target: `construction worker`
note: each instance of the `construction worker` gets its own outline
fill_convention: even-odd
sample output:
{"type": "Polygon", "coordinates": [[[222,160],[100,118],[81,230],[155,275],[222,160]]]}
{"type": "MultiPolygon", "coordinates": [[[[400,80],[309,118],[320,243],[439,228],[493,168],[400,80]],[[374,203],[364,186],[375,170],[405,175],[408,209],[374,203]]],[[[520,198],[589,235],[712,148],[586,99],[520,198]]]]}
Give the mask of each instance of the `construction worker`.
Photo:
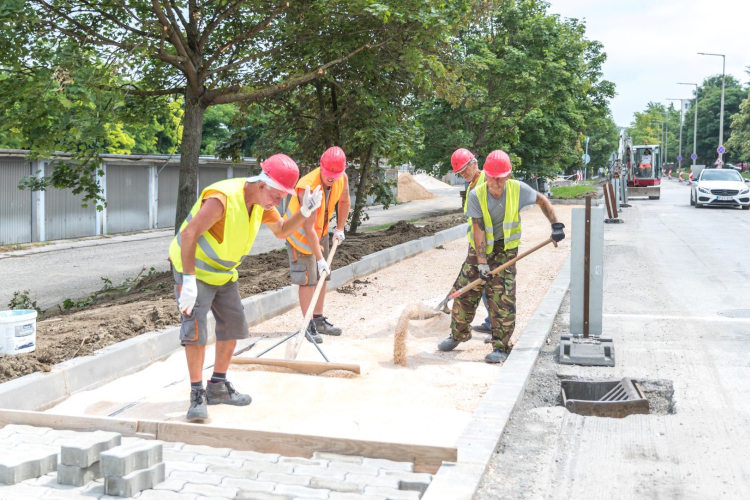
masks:
{"type": "Polygon", "coordinates": [[[511,348],[510,341],[515,325],[515,297],[516,269],[514,265],[492,276],[490,271],[515,258],[521,241],[521,224],[520,211],[523,207],[537,203],[552,225],[552,240],[557,241],[564,239],[564,225],[557,220],[551,204],[546,198],[523,182],[509,179],[513,168],[506,152],[496,150],[488,155],[483,168],[487,183],[478,185],[470,194],[467,215],[472,224],[468,237],[470,246],[460,274],[454,286],[454,290],[460,289],[480,277],[486,285],[477,287],[454,300],[452,312],[451,336],[439,344],[440,351],[450,351],[460,344],[471,339],[471,325],[482,291],[487,293],[492,330],[493,351],[484,358],[487,363],[504,362],[511,348]]]}
{"type": "MultiPolygon", "coordinates": [[[[461,176],[468,184],[465,195],[464,204],[464,214],[466,215],[468,206],[469,194],[476,186],[485,182],[485,174],[479,169],[477,160],[473,153],[464,148],[459,148],[451,155],[451,164],[453,173],[461,176]]],[[[472,330],[480,333],[491,334],[491,329],[490,316],[488,315],[480,326],[473,326],[472,330]]],[[[489,311],[486,294],[482,294],[482,298],[485,308],[489,311]]]]}
{"type": "MultiPolygon", "coordinates": [[[[351,205],[348,178],[345,173],[346,165],[346,156],[340,147],[331,147],[322,154],[320,161],[320,166],[301,178],[296,186],[298,197],[291,198],[285,217],[291,217],[298,209],[303,200],[304,193],[311,189],[322,189],[324,196],[322,206],[318,209],[292,234],[288,237],[286,243],[290,264],[291,283],[299,286],[299,299],[303,317],[309,308],[319,277],[325,270],[328,274],[325,281],[330,281],[330,271],[327,261],[329,253],[329,222],[335,212],[337,219],[337,226],[332,237],[340,243],[345,239],[344,229],[351,205]]],[[[324,283],[313,311],[313,319],[308,326],[309,337],[318,343],[324,342],[320,334],[338,336],[342,334],[342,330],[334,326],[323,314],[327,284],[324,283]]]]}
{"type": "Polygon", "coordinates": [[[652,157],[650,149],[645,149],[643,154],[639,163],[639,177],[644,178],[650,178],[652,170],[652,157]]]}
{"type": "Polygon", "coordinates": [[[182,317],[180,340],[185,349],[191,384],[190,406],[187,413],[188,422],[208,419],[207,405],[222,404],[241,406],[250,404],[251,396],[237,392],[226,377],[237,340],[248,338],[249,332],[237,284],[238,274],[236,269],[249,254],[261,224],[265,224],[280,240],[288,237],[320,206],[322,195],[320,189],[304,191],[300,210],[292,217],[283,220],[275,207],[289,194],[296,194],[294,188],[299,178],[299,170],[294,161],[286,155],[276,154],[262,163],[262,174],[247,178],[229,179],[217,182],[204,189],[170,245],[170,258],[176,283],[176,296],[182,317]],[[207,315],[210,309],[213,313],[216,323],[216,349],[213,375],[204,390],[202,376],[207,339],[207,315]]]}

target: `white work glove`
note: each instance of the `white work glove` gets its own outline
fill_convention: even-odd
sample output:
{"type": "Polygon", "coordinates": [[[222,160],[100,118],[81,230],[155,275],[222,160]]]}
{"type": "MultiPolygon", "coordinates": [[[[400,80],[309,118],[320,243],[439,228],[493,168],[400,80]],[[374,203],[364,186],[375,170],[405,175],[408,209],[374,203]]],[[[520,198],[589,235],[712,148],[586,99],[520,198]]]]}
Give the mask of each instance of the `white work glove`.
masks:
{"type": "Polygon", "coordinates": [[[312,212],[321,206],[322,198],[323,195],[320,186],[316,186],[315,190],[311,193],[309,186],[307,186],[303,195],[302,205],[301,203],[300,211],[305,218],[308,218],[312,212]]]}
{"type": "Polygon", "coordinates": [[[194,275],[183,274],[183,281],[180,290],[178,305],[180,312],[188,317],[192,312],[196,302],[198,292],[197,287],[196,276],[194,275]]]}
{"type": "Polygon", "coordinates": [[[325,259],[321,259],[317,261],[318,276],[322,276],[322,275],[324,271],[328,274],[331,272],[329,267],[325,259]]]}
{"type": "Polygon", "coordinates": [[[343,230],[335,229],[333,237],[334,241],[336,241],[336,240],[340,243],[342,243],[345,239],[345,233],[343,230]]]}
{"type": "Polygon", "coordinates": [[[484,281],[487,282],[491,280],[490,269],[489,265],[486,263],[482,263],[478,264],[478,270],[480,278],[484,281]]]}

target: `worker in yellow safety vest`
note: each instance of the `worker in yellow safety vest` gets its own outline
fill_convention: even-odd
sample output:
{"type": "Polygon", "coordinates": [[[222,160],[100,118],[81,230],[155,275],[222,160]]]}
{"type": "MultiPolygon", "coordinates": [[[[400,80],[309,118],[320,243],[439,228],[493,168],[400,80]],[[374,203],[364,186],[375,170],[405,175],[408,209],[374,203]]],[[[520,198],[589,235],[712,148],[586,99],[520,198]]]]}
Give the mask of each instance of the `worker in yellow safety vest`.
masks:
{"type": "Polygon", "coordinates": [[[321,204],[322,194],[318,187],[314,190],[306,189],[300,197],[299,211],[284,220],[275,207],[289,194],[296,194],[294,188],[299,178],[299,171],[295,162],[286,155],[278,154],[263,161],[261,174],[247,178],[227,179],[213,184],[204,189],[171,243],[169,253],[176,285],[175,292],[182,318],[180,333],[180,340],[185,349],[191,384],[190,405],[187,414],[187,421],[200,421],[208,418],[207,405],[222,404],[241,406],[250,404],[251,396],[240,394],[225,377],[238,340],[249,337],[248,325],[239,292],[237,268],[249,254],[261,224],[265,224],[280,239],[286,238],[299,228],[321,204]],[[215,319],[216,350],[213,375],[204,390],[202,375],[208,334],[207,315],[211,310],[215,319]]]}
{"type": "Polygon", "coordinates": [[[482,293],[486,292],[491,325],[492,337],[485,342],[493,343],[493,351],[484,358],[487,363],[504,362],[511,348],[510,341],[515,325],[516,302],[515,298],[516,280],[515,264],[494,275],[489,272],[516,257],[522,234],[520,212],[523,207],[536,203],[551,223],[553,241],[561,241],[564,237],[564,225],[557,220],[551,204],[546,197],[521,181],[510,179],[512,168],[509,156],[504,152],[497,149],[488,155],[483,168],[486,179],[485,184],[480,184],[470,193],[466,215],[471,224],[468,236],[469,250],[459,276],[454,285],[454,290],[460,289],[480,277],[486,284],[475,288],[454,300],[452,312],[451,336],[437,346],[442,351],[451,351],[461,343],[471,339],[471,324],[482,293]]]}
{"type": "MultiPolygon", "coordinates": [[[[301,178],[296,186],[298,196],[291,198],[285,217],[291,217],[302,203],[304,193],[310,189],[321,189],[324,194],[322,205],[288,238],[286,244],[290,265],[291,283],[299,286],[299,300],[303,317],[310,306],[319,277],[324,271],[328,273],[324,281],[330,281],[331,272],[327,262],[329,251],[329,222],[335,213],[338,225],[333,233],[333,239],[343,243],[345,239],[345,226],[351,205],[348,178],[345,172],[346,166],[346,158],[343,150],[338,147],[331,147],[321,156],[320,166],[301,178]]],[[[313,311],[313,320],[309,323],[306,335],[317,343],[324,342],[320,334],[338,336],[342,334],[342,330],[334,326],[323,314],[325,301],[326,287],[324,282],[313,311]]]]}

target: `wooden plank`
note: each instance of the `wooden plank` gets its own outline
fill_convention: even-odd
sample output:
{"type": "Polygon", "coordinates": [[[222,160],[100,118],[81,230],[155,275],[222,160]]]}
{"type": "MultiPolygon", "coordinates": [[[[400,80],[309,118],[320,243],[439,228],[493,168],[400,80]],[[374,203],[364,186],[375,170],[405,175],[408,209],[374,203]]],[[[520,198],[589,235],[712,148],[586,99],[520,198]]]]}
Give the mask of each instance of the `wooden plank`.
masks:
{"type": "Polygon", "coordinates": [[[413,463],[415,472],[436,473],[443,461],[457,462],[457,448],[445,447],[321,436],[254,430],[177,422],[125,419],[108,417],[61,415],[30,411],[0,410],[0,427],[10,424],[19,424],[89,432],[99,430],[118,432],[124,435],[174,442],[279,454],[284,456],[309,458],[316,452],[330,452],[413,463]]]}
{"type": "Polygon", "coordinates": [[[230,362],[240,364],[254,364],[287,368],[302,373],[318,375],[330,370],[345,370],[360,374],[360,365],[356,364],[351,364],[331,362],[323,362],[279,359],[259,358],[251,358],[233,357],[230,362]]]}

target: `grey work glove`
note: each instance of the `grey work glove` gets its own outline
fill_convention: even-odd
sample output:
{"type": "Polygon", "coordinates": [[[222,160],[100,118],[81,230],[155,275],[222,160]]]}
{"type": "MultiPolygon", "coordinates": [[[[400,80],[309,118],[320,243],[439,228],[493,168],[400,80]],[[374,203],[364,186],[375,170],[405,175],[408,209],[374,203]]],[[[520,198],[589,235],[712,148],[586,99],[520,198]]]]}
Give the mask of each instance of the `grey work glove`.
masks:
{"type": "Polygon", "coordinates": [[[565,234],[563,230],[565,226],[563,223],[558,222],[552,224],[552,230],[551,239],[555,242],[559,242],[565,238],[565,234]]]}
{"type": "Polygon", "coordinates": [[[490,281],[492,277],[490,273],[490,268],[488,264],[486,263],[479,263],[478,266],[479,275],[482,280],[486,282],[490,281]]]}

